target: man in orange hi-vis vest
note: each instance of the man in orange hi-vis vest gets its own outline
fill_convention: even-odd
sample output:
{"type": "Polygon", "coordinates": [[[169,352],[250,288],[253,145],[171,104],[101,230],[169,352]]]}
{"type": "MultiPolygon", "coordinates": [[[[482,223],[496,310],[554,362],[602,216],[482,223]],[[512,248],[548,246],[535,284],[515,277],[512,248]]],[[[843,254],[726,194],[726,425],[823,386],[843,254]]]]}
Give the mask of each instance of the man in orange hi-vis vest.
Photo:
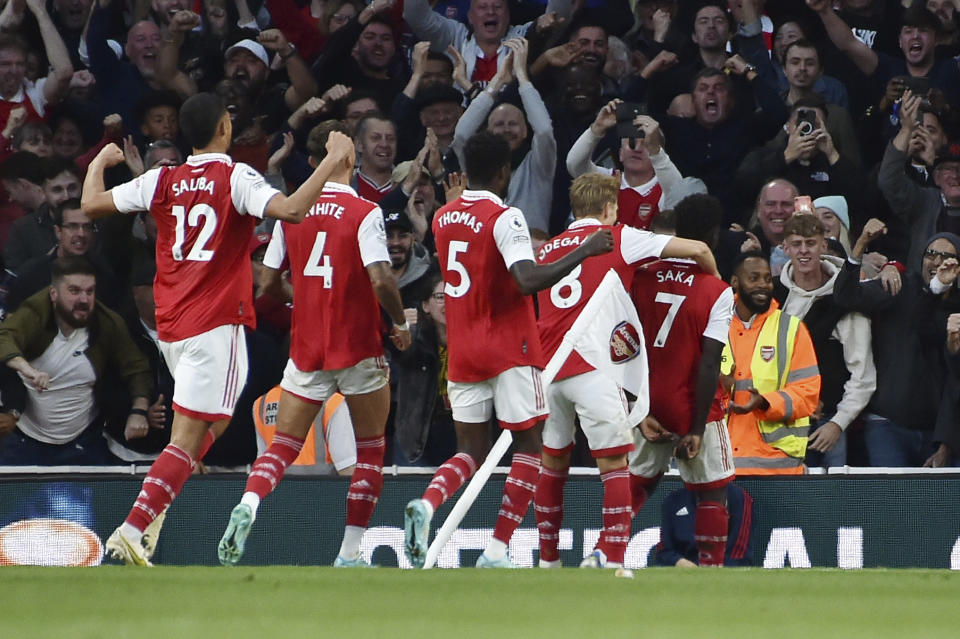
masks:
{"type": "Polygon", "coordinates": [[[821,382],[815,352],[807,329],[799,319],[782,312],[773,298],[773,283],[768,259],[759,253],[742,253],[735,263],[731,284],[736,294],[735,312],[730,328],[726,358],[732,357],[734,362],[733,385],[728,423],[737,475],[803,474],[810,418],[817,411],[821,382]]]}

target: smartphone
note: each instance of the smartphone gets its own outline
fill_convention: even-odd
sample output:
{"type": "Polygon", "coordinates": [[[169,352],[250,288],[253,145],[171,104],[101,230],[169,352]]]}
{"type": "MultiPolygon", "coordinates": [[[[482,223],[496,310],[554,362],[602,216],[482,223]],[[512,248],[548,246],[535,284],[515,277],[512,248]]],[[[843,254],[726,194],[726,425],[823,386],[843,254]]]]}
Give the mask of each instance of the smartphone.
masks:
{"type": "Polygon", "coordinates": [[[910,90],[914,95],[925,96],[929,93],[930,87],[929,79],[921,77],[906,76],[902,76],[905,88],[910,90]]]}
{"type": "Polygon", "coordinates": [[[812,199],[810,196],[798,196],[794,198],[794,214],[814,214],[814,209],[812,199]]]}
{"type": "Polygon", "coordinates": [[[631,140],[631,147],[633,148],[633,140],[645,138],[645,132],[639,127],[634,124],[634,120],[637,116],[649,114],[645,104],[633,103],[625,102],[618,105],[616,114],[617,122],[617,136],[622,139],[627,138],[631,140]]]}
{"type": "Polygon", "coordinates": [[[817,127],[817,114],[812,108],[799,108],[797,111],[797,126],[802,136],[811,134],[817,127]]]}

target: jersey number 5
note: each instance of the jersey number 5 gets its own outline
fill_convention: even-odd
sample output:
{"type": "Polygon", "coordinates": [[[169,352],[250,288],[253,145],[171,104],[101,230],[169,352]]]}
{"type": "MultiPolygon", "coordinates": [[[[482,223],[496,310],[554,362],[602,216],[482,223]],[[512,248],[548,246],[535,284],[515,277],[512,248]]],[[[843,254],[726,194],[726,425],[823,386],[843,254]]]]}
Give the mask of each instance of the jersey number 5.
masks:
{"type": "Polygon", "coordinates": [[[447,265],[447,270],[458,273],[460,277],[460,283],[455,286],[448,282],[445,283],[444,292],[448,295],[456,298],[464,296],[468,291],[471,285],[471,280],[465,266],[457,260],[457,254],[466,252],[469,246],[468,242],[454,240],[449,242],[447,265]]]}
{"type": "Polygon", "coordinates": [[[172,258],[177,261],[188,261],[209,262],[213,257],[215,251],[204,248],[215,232],[217,221],[217,216],[215,211],[210,205],[201,203],[193,206],[187,214],[184,206],[178,205],[172,206],[172,213],[176,219],[175,240],[172,249],[172,258]],[[202,217],[202,226],[185,259],[183,253],[187,226],[196,227],[200,225],[202,217]]]}
{"type": "Polygon", "coordinates": [[[670,306],[657,334],[653,345],[656,347],[664,347],[676,317],[680,309],[686,298],[686,296],[663,292],[658,292],[655,298],[656,303],[662,303],[669,304],[670,306]]]}

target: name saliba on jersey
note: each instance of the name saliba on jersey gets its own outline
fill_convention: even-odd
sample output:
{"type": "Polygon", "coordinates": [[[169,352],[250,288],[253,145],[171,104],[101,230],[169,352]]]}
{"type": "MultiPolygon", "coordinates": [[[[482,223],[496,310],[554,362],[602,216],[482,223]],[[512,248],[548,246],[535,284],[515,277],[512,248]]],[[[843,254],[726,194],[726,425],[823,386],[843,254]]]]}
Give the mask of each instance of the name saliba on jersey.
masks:
{"type": "Polygon", "coordinates": [[[213,180],[208,180],[204,175],[196,178],[182,179],[178,182],[171,183],[171,188],[176,196],[180,196],[183,193],[190,192],[202,191],[214,196],[214,190],[216,182],[213,180]]]}
{"type": "Polygon", "coordinates": [[[479,234],[483,227],[483,222],[479,221],[472,213],[462,211],[453,210],[444,212],[440,215],[436,222],[441,229],[450,224],[462,224],[469,227],[475,233],[479,234]]]}

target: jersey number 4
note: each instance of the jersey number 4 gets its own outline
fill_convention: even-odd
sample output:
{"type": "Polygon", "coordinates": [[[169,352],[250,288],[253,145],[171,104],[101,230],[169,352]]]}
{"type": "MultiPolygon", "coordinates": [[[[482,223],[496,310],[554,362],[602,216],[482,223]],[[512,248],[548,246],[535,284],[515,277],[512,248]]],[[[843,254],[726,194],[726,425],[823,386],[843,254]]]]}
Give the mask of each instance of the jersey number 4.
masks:
{"type": "Polygon", "coordinates": [[[327,232],[317,232],[314,244],[303,270],[303,276],[319,277],[323,277],[323,286],[326,290],[332,288],[333,270],[331,264],[330,255],[323,255],[327,232]]]}
{"type": "Polygon", "coordinates": [[[214,234],[217,223],[217,217],[216,212],[210,205],[201,203],[192,207],[188,214],[184,206],[178,205],[172,207],[172,213],[176,219],[175,240],[172,249],[172,256],[175,261],[188,261],[209,262],[213,257],[214,251],[205,248],[214,234]],[[194,228],[200,225],[200,230],[185,258],[183,254],[187,226],[194,228]]]}

